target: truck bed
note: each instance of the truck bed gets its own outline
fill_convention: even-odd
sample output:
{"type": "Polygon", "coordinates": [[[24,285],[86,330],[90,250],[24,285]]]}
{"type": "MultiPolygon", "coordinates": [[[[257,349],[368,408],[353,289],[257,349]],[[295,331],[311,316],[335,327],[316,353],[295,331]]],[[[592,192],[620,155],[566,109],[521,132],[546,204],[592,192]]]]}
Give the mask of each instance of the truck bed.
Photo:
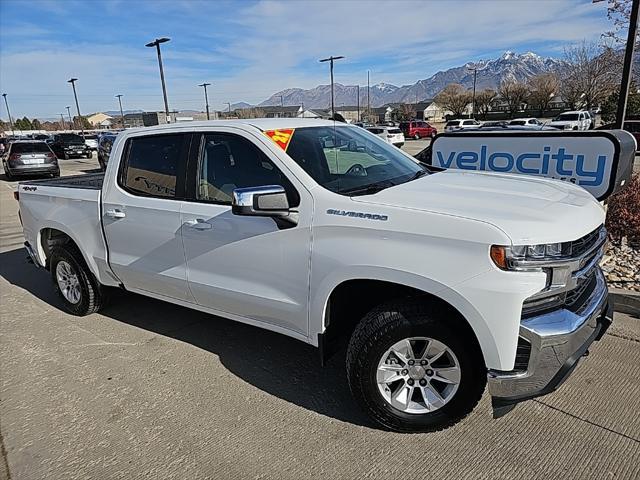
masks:
{"type": "Polygon", "coordinates": [[[30,185],[45,186],[67,188],[77,188],[84,189],[101,190],[104,178],[104,172],[99,173],[75,175],[73,176],[68,176],[51,179],[36,180],[20,182],[21,184],[30,185]]]}

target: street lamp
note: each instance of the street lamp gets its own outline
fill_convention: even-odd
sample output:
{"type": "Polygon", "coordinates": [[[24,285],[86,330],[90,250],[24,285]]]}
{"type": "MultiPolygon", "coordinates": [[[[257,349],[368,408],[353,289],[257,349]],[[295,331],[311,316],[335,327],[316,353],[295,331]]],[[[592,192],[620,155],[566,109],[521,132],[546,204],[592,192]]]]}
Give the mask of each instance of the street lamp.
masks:
{"type": "Polygon", "coordinates": [[[75,78],[72,78],[66,82],[71,83],[73,89],[75,101],[77,109],[78,118],[80,123],[81,133],[84,138],[84,128],[82,118],[80,113],[79,106],[76,89],[75,86],[75,82],[79,79],[75,78]]]}
{"type": "Polygon", "coordinates": [[[61,125],[63,130],[66,129],[65,122],[64,118],[63,113],[60,113],[61,119],[61,125]]]}
{"type": "Polygon", "coordinates": [[[168,122],[170,122],[170,117],[167,97],[165,81],[164,77],[163,66],[161,56],[160,44],[168,42],[171,39],[164,37],[162,37],[151,42],[145,45],[147,47],[156,47],[159,66],[161,82],[162,86],[164,102],[166,117],[168,122]]]}
{"type": "Polygon", "coordinates": [[[332,118],[335,114],[334,105],[334,82],[333,75],[334,61],[345,58],[344,56],[332,56],[318,61],[322,63],[326,62],[330,62],[330,68],[331,90],[331,108],[332,118]]]}
{"type": "Polygon", "coordinates": [[[3,93],[2,95],[4,98],[6,108],[9,119],[11,129],[12,137],[14,134],[14,130],[12,118],[10,112],[8,103],[7,98],[7,93],[3,93]]]}
{"type": "Polygon", "coordinates": [[[475,118],[475,106],[476,88],[476,84],[477,74],[478,68],[476,67],[471,68],[467,67],[467,70],[472,71],[473,71],[474,75],[473,84],[472,107],[472,112],[471,114],[472,118],[475,118]]]}
{"type": "Polygon", "coordinates": [[[228,102],[224,103],[228,105],[228,112],[230,115],[231,111],[231,104],[228,102]]]}
{"type": "Polygon", "coordinates": [[[207,86],[209,86],[212,84],[204,82],[206,83],[201,84],[197,85],[204,88],[205,103],[206,107],[207,120],[210,120],[210,115],[208,99],[207,90],[207,86]]]}
{"type": "Polygon", "coordinates": [[[115,95],[116,98],[118,98],[121,116],[122,127],[124,130],[125,126],[125,120],[124,116],[123,111],[121,100],[122,94],[115,95]]]}
{"type": "Polygon", "coordinates": [[[72,118],[70,112],[70,106],[67,106],[65,107],[68,113],[69,122],[70,130],[72,130],[74,125],[73,124],[72,118]]]}

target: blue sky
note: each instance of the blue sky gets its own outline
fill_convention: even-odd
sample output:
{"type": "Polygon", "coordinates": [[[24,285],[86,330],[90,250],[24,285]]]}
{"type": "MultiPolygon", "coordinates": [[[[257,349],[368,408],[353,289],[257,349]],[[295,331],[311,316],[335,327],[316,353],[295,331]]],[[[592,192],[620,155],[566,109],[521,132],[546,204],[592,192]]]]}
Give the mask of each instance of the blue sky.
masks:
{"type": "MultiPolygon", "coordinates": [[[[606,2],[592,4],[591,0],[510,0],[424,1],[414,2],[327,0],[322,1],[132,0],[40,0],[26,1],[0,0],[0,89],[8,95],[13,116],[55,117],[74,101],[68,79],[77,76],[81,113],[118,109],[114,95],[121,92],[125,109],[162,110],[162,98],[155,51],[143,45],[157,37],[166,36],[172,40],[162,46],[170,108],[203,110],[203,92],[196,84],[210,81],[209,96],[212,107],[223,108],[224,102],[260,102],[279,90],[291,87],[309,88],[328,81],[328,67],[316,60],[332,54],[348,57],[336,65],[335,82],[366,85],[366,71],[371,69],[372,83],[409,84],[447,68],[478,59],[496,57],[506,50],[561,57],[564,46],[581,40],[596,40],[609,26],[606,16],[606,2]]],[[[2,106],[0,117],[7,119],[2,106]]]]}

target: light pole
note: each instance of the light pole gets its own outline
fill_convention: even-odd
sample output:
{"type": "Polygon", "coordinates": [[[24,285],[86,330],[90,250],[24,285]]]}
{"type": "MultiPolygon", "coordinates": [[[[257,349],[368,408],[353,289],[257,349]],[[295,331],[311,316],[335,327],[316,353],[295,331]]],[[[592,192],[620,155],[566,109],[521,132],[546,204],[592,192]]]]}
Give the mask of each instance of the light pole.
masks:
{"type": "Polygon", "coordinates": [[[333,118],[335,114],[334,105],[334,84],[333,75],[334,61],[345,58],[344,56],[332,56],[318,61],[322,63],[326,62],[330,62],[330,68],[331,90],[331,112],[333,118]]]}
{"type": "Polygon", "coordinates": [[[474,74],[473,84],[472,105],[472,110],[471,114],[472,118],[475,118],[475,107],[476,87],[477,72],[478,68],[476,67],[472,68],[468,68],[468,70],[472,70],[474,74]]]}
{"type": "Polygon", "coordinates": [[[64,118],[63,113],[60,113],[61,119],[61,125],[63,130],[66,129],[65,122],[64,118]]]}
{"type": "Polygon", "coordinates": [[[6,108],[9,119],[11,130],[12,137],[14,134],[14,130],[12,118],[10,112],[8,103],[7,98],[7,93],[3,93],[2,95],[4,98],[6,108]]]}
{"type": "Polygon", "coordinates": [[[370,112],[370,72],[368,69],[367,74],[367,121],[370,122],[371,113],[370,112]]]}
{"type": "Polygon", "coordinates": [[[633,61],[637,32],[640,0],[633,0],[630,15],[630,22],[628,30],[628,36],[626,45],[621,84],[617,109],[615,128],[619,129],[623,128],[626,111],[629,87],[631,82],[631,76],[633,65],[633,61]]]}
{"type": "Polygon", "coordinates": [[[159,66],[161,82],[162,86],[164,102],[166,117],[168,123],[170,123],[170,117],[167,96],[165,81],[164,77],[163,66],[161,56],[160,44],[168,42],[171,39],[164,37],[162,37],[151,42],[145,45],[147,47],[156,47],[159,66]]]}
{"type": "Polygon", "coordinates": [[[209,86],[212,84],[204,82],[206,83],[201,84],[197,85],[204,88],[205,103],[206,107],[207,120],[210,120],[210,115],[208,99],[207,90],[207,86],[209,86]]]}
{"type": "Polygon", "coordinates": [[[284,107],[283,99],[283,95],[279,95],[279,96],[281,100],[282,116],[283,117],[285,116],[284,107]]]}
{"type": "Polygon", "coordinates": [[[360,87],[361,86],[357,85],[357,121],[360,122],[360,87]]]}
{"type": "Polygon", "coordinates": [[[69,129],[72,130],[74,125],[72,119],[70,112],[70,106],[66,106],[65,108],[67,109],[69,121],[69,129]]]}
{"type": "Polygon", "coordinates": [[[80,113],[79,106],[76,89],[75,86],[75,82],[79,79],[75,78],[71,78],[67,83],[71,83],[73,89],[76,106],[77,109],[78,119],[80,123],[80,127],[82,136],[84,137],[84,128],[82,118],[80,113]]]}
{"type": "Polygon", "coordinates": [[[224,103],[227,105],[228,105],[228,112],[230,116],[231,113],[231,103],[229,102],[224,103]]]}
{"type": "Polygon", "coordinates": [[[121,116],[122,127],[124,130],[125,126],[125,120],[123,112],[122,104],[121,100],[122,94],[115,95],[116,98],[118,98],[121,116]]]}

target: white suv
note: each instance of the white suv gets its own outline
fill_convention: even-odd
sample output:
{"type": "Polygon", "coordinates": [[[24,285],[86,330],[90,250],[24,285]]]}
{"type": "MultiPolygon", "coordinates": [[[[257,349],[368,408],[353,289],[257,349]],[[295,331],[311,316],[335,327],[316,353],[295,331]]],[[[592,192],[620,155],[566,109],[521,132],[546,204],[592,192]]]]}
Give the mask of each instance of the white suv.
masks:
{"type": "Polygon", "coordinates": [[[398,147],[399,148],[403,146],[405,142],[405,138],[403,133],[398,127],[380,126],[373,127],[368,127],[367,130],[372,133],[384,140],[386,142],[398,147]]]}
{"type": "Polygon", "coordinates": [[[592,123],[591,114],[587,111],[569,111],[561,114],[547,125],[553,127],[563,130],[589,130],[592,123]]]}
{"type": "Polygon", "coordinates": [[[481,123],[474,119],[458,119],[447,122],[444,130],[448,132],[457,130],[471,128],[475,128],[480,127],[481,123]]]}

